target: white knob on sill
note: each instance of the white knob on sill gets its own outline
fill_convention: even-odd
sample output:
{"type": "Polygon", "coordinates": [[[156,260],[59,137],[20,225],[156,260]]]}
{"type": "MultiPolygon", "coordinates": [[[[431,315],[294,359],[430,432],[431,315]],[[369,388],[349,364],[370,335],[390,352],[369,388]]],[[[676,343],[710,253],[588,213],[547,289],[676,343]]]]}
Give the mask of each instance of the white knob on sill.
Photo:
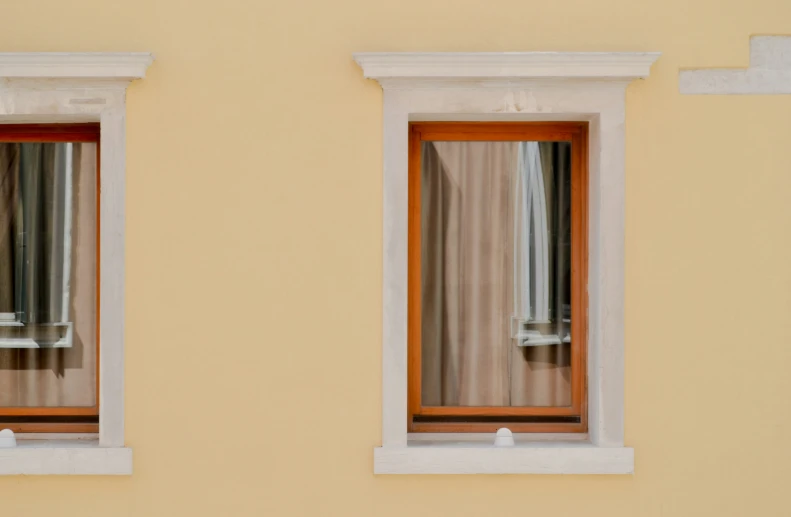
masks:
{"type": "Polygon", "coordinates": [[[0,448],[12,448],[16,447],[16,442],[15,435],[13,431],[9,429],[0,430],[0,448]]]}
{"type": "Polygon", "coordinates": [[[510,447],[515,445],[512,433],[508,428],[500,428],[496,433],[494,445],[497,447],[510,447]]]}

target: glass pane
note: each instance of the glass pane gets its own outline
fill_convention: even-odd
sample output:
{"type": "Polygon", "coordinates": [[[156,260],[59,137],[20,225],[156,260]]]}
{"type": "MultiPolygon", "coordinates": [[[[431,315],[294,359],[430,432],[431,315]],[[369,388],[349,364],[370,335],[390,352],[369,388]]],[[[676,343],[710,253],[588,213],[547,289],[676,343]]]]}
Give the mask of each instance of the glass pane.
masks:
{"type": "Polygon", "coordinates": [[[570,332],[571,252],[570,142],[423,142],[422,147],[421,193],[422,337],[422,405],[427,406],[567,406],[571,404],[570,332]]]}
{"type": "Polygon", "coordinates": [[[0,407],[64,406],[94,406],[96,399],[96,179],[96,143],[0,143],[0,407]]]}

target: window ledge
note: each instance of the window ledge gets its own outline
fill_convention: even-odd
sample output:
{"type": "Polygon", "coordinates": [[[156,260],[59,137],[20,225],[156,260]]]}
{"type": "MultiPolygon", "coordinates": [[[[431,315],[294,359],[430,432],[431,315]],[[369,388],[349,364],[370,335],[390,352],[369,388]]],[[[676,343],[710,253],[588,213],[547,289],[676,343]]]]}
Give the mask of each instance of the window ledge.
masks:
{"type": "Polygon", "coordinates": [[[16,448],[0,449],[0,475],[132,475],[132,449],[125,447],[100,447],[98,440],[19,440],[16,448]]]}
{"type": "Polygon", "coordinates": [[[595,446],[589,442],[539,442],[518,444],[513,447],[494,447],[493,445],[473,442],[465,443],[456,443],[379,447],[374,449],[374,474],[632,474],[634,469],[634,452],[632,448],[620,447],[608,448],[595,446]]]}

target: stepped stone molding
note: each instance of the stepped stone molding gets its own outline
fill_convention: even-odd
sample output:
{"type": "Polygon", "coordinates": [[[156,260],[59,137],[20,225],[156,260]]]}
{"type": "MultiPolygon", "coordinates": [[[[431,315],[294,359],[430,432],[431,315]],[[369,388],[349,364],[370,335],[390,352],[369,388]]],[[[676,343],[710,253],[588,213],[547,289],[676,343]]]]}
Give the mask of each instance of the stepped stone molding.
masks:
{"type": "Polygon", "coordinates": [[[791,94],[791,36],[755,36],[750,39],[750,63],[747,69],[705,69],[681,70],[679,78],[679,89],[682,94],[718,94],[722,95],[755,94],[771,95],[784,94],[791,94]]]}

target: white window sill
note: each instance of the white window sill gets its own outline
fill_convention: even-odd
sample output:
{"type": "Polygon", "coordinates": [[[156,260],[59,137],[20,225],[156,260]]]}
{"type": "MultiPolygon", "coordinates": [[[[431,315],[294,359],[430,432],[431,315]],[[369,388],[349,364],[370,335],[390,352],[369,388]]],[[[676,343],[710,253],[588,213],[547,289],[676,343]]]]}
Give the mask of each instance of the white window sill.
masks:
{"type": "Polygon", "coordinates": [[[412,441],[406,446],[389,446],[374,448],[374,474],[632,474],[634,469],[634,452],[632,448],[620,447],[608,448],[595,446],[588,441],[572,441],[556,442],[544,441],[522,442],[518,440],[514,447],[495,447],[490,443],[475,441],[466,442],[436,441],[424,442],[412,441]]]}
{"type": "Polygon", "coordinates": [[[0,475],[132,475],[132,449],[125,447],[112,448],[99,446],[98,440],[33,440],[19,439],[15,448],[0,448],[0,475]]]}

